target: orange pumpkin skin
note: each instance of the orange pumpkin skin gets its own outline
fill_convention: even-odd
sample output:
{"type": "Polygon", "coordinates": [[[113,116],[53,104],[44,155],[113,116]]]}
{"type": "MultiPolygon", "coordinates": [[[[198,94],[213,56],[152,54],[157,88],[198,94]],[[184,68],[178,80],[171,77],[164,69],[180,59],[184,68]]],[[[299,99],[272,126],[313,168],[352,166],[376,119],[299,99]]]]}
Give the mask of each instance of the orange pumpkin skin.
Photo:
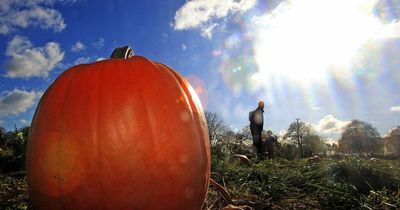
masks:
{"type": "Polygon", "coordinates": [[[27,148],[26,161],[28,186],[31,203],[34,209],[141,209],[201,209],[207,192],[210,172],[210,156],[208,132],[203,111],[197,96],[186,80],[168,67],[139,56],[134,56],[128,59],[111,59],[90,64],[76,66],[64,72],[45,92],[37,108],[31,127],[27,148]]]}

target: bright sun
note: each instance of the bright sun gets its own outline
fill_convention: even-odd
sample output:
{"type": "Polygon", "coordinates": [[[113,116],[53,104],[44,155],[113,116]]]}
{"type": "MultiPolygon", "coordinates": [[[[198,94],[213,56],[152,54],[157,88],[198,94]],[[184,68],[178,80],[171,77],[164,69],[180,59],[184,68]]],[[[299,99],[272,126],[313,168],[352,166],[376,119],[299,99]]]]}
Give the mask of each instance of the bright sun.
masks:
{"type": "Polygon", "coordinates": [[[307,82],[320,80],[326,77],[328,69],[348,69],[359,48],[370,39],[376,37],[382,29],[383,25],[371,12],[377,0],[294,0],[281,4],[270,14],[253,19],[254,25],[257,31],[257,37],[254,50],[255,58],[259,68],[258,75],[253,75],[258,78],[264,78],[274,76],[280,76],[289,77],[299,81],[307,82]]]}

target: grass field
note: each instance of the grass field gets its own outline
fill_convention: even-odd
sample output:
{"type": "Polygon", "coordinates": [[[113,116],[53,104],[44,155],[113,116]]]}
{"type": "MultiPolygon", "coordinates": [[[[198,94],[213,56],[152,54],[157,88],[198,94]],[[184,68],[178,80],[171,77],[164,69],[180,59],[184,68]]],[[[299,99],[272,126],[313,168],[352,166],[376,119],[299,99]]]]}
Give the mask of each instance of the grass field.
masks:
{"type": "MultiPolygon", "coordinates": [[[[362,159],[351,157],[336,159],[324,158],[317,162],[310,162],[306,159],[289,161],[284,159],[280,159],[272,161],[266,160],[246,166],[231,160],[220,172],[212,174],[215,180],[225,186],[232,198],[235,205],[246,205],[255,209],[396,209],[400,208],[400,165],[398,160],[362,159]]],[[[211,187],[207,200],[206,207],[210,209],[218,209],[227,204],[220,199],[215,190],[211,187]]]]}
{"type": "MultiPolygon", "coordinates": [[[[353,157],[344,158],[323,158],[319,161],[310,162],[305,159],[289,161],[284,159],[268,160],[253,162],[249,165],[243,164],[235,160],[227,161],[219,167],[213,167],[212,179],[226,188],[231,198],[230,202],[226,201],[219,194],[215,187],[210,187],[203,209],[221,209],[229,204],[242,207],[242,209],[400,209],[400,160],[365,159],[353,157]]],[[[0,209],[29,209],[29,200],[24,172],[5,174],[0,174],[0,209]]]]}

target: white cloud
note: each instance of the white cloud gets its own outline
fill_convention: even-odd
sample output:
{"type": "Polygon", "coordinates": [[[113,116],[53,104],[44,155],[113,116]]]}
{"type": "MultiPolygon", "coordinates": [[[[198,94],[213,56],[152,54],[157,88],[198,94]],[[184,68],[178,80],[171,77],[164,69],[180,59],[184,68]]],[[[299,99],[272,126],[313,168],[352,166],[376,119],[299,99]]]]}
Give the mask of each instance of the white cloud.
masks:
{"type": "Polygon", "coordinates": [[[81,57],[77,59],[76,59],[74,63],[74,65],[83,64],[90,63],[88,62],[92,59],[89,57],[81,57]]]}
{"type": "Polygon", "coordinates": [[[400,105],[398,106],[394,106],[390,108],[390,111],[395,112],[400,112],[400,105]]]}
{"type": "Polygon", "coordinates": [[[181,7],[177,10],[175,16],[173,26],[174,30],[201,29],[203,36],[211,37],[212,32],[216,25],[215,21],[226,17],[231,14],[237,13],[238,12],[242,13],[252,8],[255,4],[256,0],[191,0],[193,1],[188,1],[181,7]]]}
{"type": "Polygon", "coordinates": [[[24,119],[20,119],[19,122],[21,124],[24,126],[29,126],[30,124],[30,122],[24,119]]]}
{"type": "Polygon", "coordinates": [[[83,64],[87,64],[93,62],[100,61],[108,59],[104,57],[86,56],[88,57],[80,57],[76,59],[72,65],[70,63],[70,66],[75,65],[83,64]]]}
{"type": "Polygon", "coordinates": [[[346,125],[351,122],[347,121],[343,121],[336,118],[332,115],[327,115],[321,119],[317,124],[313,124],[314,127],[318,133],[327,137],[337,137],[343,130],[346,125]]]}
{"type": "Polygon", "coordinates": [[[46,43],[44,47],[37,47],[33,46],[29,39],[25,37],[19,36],[15,36],[8,44],[6,52],[6,56],[10,57],[5,65],[6,77],[15,78],[28,78],[36,76],[41,77],[48,77],[50,71],[62,60],[64,56],[64,52],[62,52],[58,43],[54,42],[50,42],[46,43]]]}
{"type": "Polygon", "coordinates": [[[71,47],[71,51],[76,52],[78,52],[86,49],[85,45],[81,42],[79,41],[78,41],[73,45],[71,47]]]}
{"type": "Polygon", "coordinates": [[[44,92],[38,91],[28,91],[16,89],[12,90],[14,91],[5,91],[1,93],[0,94],[0,117],[2,117],[10,115],[16,115],[25,112],[36,103],[36,99],[40,98],[43,93],[44,92]]]}
{"type": "Polygon", "coordinates": [[[281,137],[285,135],[287,131],[288,130],[282,129],[281,130],[280,129],[276,135],[277,135],[281,137]]]}
{"type": "Polygon", "coordinates": [[[92,43],[94,47],[100,48],[104,46],[104,40],[105,42],[104,38],[99,38],[99,40],[95,42],[92,43]]]}
{"type": "Polygon", "coordinates": [[[331,138],[327,137],[329,138],[324,139],[326,144],[330,144],[331,145],[335,144],[338,145],[338,139],[337,138],[335,139],[331,138]]]}
{"type": "Polygon", "coordinates": [[[55,0],[2,0],[0,3],[0,34],[7,34],[13,31],[17,28],[26,28],[30,26],[35,26],[39,27],[43,29],[51,29],[56,32],[62,31],[66,26],[64,19],[60,12],[52,7],[56,2],[73,2],[75,1],[55,0]]]}

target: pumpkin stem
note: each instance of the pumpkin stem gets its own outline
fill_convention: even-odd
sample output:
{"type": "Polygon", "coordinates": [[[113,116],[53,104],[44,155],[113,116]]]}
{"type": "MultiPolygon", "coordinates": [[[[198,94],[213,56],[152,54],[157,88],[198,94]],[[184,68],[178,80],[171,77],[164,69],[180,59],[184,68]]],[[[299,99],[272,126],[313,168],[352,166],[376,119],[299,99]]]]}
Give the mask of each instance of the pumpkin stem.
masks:
{"type": "Polygon", "coordinates": [[[117,58],[126,59],[133,56],[134,54],[132,49],[128,46],[123,46],[125,47],[119,47],[115,49],[111,55],[111,58],[117,58]]]}

